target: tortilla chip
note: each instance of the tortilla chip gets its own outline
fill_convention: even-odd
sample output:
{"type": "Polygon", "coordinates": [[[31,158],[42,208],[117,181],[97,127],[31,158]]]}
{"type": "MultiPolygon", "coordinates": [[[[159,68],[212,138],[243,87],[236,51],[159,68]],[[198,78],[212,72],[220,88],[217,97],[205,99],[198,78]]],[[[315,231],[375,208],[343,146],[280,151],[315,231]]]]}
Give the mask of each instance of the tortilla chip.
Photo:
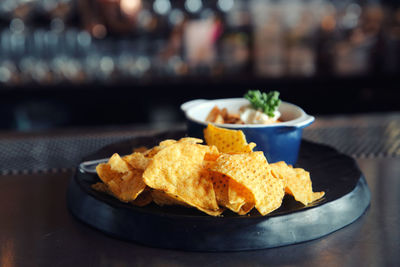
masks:
{"type": "Polygon", "coordinates": [[[147,205],[151,203],[153,199],[152,198],[151,192],[150,188],[146,187],[146,189],[138,195],[136,199],[130,202],[131,204],[135,206],[142,207],[147,205]]]}
{"type": "Polygon", "coordinates": [[[132,168],[139,169],[144,171],[149,163],[151,159],[147,157],[143,154],[143,153],[135,152],[131,154],[123,157],[123,160],[129,164],[132,168]]]}
{"type": "Polygon", "coordinates": [[[247,188],[241,184],[230,178],[229,183],[229,207],[233,207],[230,209],[236,212],[240,215],[244,215],[246,214],[253,209],[255,205],[255,201],[253,193],[247,188]]]}
{"type": "Polygon", "coordinates": [[[207,127],[204,131],[204,137],[208,145],[212,145],[216,146],[221,153],[242,153],[251,152],[256,145],[255,143],[248,144],[245,137],[244,133],[240,130],[234,130],[217,127],[209,123],[207,127]]]}
{"type": "Polygon", "coordinates": [[[213,216],[218,215],[222,212],[217,203],[211,180],[209,176],[209,172],[203,168],[203,160],[206,153],[210,151],[210,147],[197,144],[193,144],[189,142],[178,142],[161,150],[155,155],[143,174],[144,182],[150,187],[154,189],[163,191],[171,195],[177,196],[186,203],[213,216]]]}
{"type": "Polygon", "coordinates": [[[190,137],[185,137],[178,140],[179,141],[172,139],[167,139],[160,142],[159,145],[155,146],[152,148],[148,150],[143,153],[145,157],[150,158],[154,157],[158,152],[167,147],[173,144],[180,142],[186,142],[194,144],[198,143],[202,143],[203,141],[202,139],[190,137]]]}
{"type": "Polygon", "coordinates": [[[217,202],[220,206],[225,207],[238,214],[243,215],[249,212],[254,206],[254,199],[253,195],[247,188],[225,175],[214,171],[211,177],[213,184],[217,202]]]}
{"type": "Polygon", "coordinates": [[[213,184],[213,187],[218,205],[222,206],[223,207],[228,207],[229,205],[229,197],[228,193],[229,183],[229,177],[219,173],[214,173],[210,176],[213,184]]]}
{"type": "Polygon", "coordinates": [[[282,180],[274,178],[271,174],[270,168],[263,152],[255,152],[251,153],[233,154],[234,155],[226,154],[222,155],[217,159],[216,164],[211,170],[224,174],[228,176],[251,191],[254,197],[256,209],[263,215],[265,215],[280,207],[284,196],[284,186],[282,180]]]}
{"type": "Polygon", "coordinates": [[[133,153],[137,152],[139,153],[143,153],[147,151],[149,149],[145,146],[141,146],[133,149],[133,153]]]}
{"type": "Polygon", "coordinates": [[[92,188],[97,191],[103,193],[110,194],[110,195],[112,194],[109,189],[107,185],[102,182],[98,182],[96,183],[91,185],[92,188]]]}
{"type": "Polygon", "coordinates": [[[190,137],[184,137],[180,139],[179,138],[178,142],[187,142],[193,144],[199,144],[203,143],[203,140],[198,138],[190,137]]]}
{"type": "Polygon", "coordinates": [[[271,172],[273,176],[280,179],[284,181],[285,189],[286,192],[294,197],[296,201],[298,201],[305,205],[307,205],[312,202],[316,201],[324,196],[324,192],[313,192],[311,179],[310,177],[310,173],[300,168],[294,168],[288,165],[282,161],[271,164],[271,172]]]}
{"type": "Polygon", "coordinates": [[[118,172],[121,173],[125,173],[130,171],[130,168],[128,164],[123,160],[121,158],[117,153],[114,153],[109,159],[107,164],[109,164],[112,171],[118,172]]]}
{"type": "Polygon", "coordinates": [[[190,207],[190,206],[177,196],[172,195],[162,191],[156,190],[151,190],[151,193],[153,200],[157,205],[162,206],[167,205],[167,206],[171,205],[175,205],[182,206],[190,207]]]}
{"type": "Polygon", "coordinates": [[[214,162],[220,155],[220,153],[217,148],[216,146],[210,146],[210,151],[206,152],[206,153],[204,157],[204,161],[210,161],[214,162]]]}
{"type": "Polygon", "coordinates": [[[96,168],[97,173],[100,178],[108,187],[112,194],[123,202],[127,202],[135,200],[138,195],[144,190],[146,186],[142,178],[143,170],[135,169],[131,168],[118,154],[114,154],[109,160],[108,163],[99,164],[96,168]]]}

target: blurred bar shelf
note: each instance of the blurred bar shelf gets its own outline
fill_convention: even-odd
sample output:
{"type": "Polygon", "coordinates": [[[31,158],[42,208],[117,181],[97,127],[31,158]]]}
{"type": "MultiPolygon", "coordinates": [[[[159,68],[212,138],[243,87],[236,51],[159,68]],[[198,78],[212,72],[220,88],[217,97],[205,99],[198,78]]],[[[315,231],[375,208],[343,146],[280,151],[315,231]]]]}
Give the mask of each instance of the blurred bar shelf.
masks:
{"type": "Polygon", "coordinates": [[[25,130],[56,126],[109,123],[124,123],[181,120],[179,105],[190,98],[208,98],[241,97],[247,89],[279,90],[284,100],[297,103],[311,113],[318,114],[398,111],[399,107],[395,100],[400,98],[400,92],[397,87],[400,82],[400,6],[397,1],[325,0],[176,0],[2,0],[0,4],[0,129],[20,129],[25,130]],[[33,122],[40,116],[49,116],[49,123],[33,122]],[[161,107],[169,110],[170,118],[162,117],[161,107]]]}
{"type": "Polygon", "coordinates": [[[166,0],[104,0],[100,1],[50,0],[5,0],[0,3],[0,12],[2,19],[0,25],[0,82],[12,86],[28,86],[32,83],[57,85],[61,82],[70,82],[74,84],[84,84],[92,82],[113,82],[125,78],[148,81],[159,78],[179,79],[183,77],[206,77],[210,80],[217,77],[242,76],[265,78],[316,77],[369,76],[377,73],[399,75],[400,63],[400,7],[391,1],[369,2],[353,0],[342,1],[326,0],[279,1],[261,0],[217,0],[213,1],[191,0],[170,1],[166,0]]]}

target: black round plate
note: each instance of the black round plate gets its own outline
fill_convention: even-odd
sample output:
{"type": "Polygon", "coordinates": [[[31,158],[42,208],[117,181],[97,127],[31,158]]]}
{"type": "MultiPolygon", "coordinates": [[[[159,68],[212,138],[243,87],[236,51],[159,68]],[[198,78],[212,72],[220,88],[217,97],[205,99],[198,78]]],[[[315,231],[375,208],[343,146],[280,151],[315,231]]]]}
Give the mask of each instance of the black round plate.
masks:
{"type": "MultiPolygon", "coordinates": [[[[268,248],[298,243],[318,238],[333,232],[351,223],[360,217],[370,204],[370,193],[364,177],[353,159],[327,146],[303,140],[297,166],[310,171],[314,191],[325,191],[324,198],[306,207],[292,198],[286,195],[280,208],[266,216],[261,216],[255,209],[247,216],[240,216],[226,210],[221,217],[212,217],[194,209],[176,206],[160,207],[154,204],[143,207],[137,207],[121,202],[111,196],[92,190],[91,185],[100,179],[95,175],[81,172],[77,170],[69,185],[67,196],[67,201],[69,209],[78,219],[103,232],[115,237],[155,247],[199,251],[237,251],[268,248]]],[[[186,135],[184,131],[173,131],[150,136],[138,137],[108,146],[85,158],[84,160],[91,160],[110,156],[114,153],[129,154],[134,147],[145,146],[151,147],[166,139],[177,139],[186,135]]]]}

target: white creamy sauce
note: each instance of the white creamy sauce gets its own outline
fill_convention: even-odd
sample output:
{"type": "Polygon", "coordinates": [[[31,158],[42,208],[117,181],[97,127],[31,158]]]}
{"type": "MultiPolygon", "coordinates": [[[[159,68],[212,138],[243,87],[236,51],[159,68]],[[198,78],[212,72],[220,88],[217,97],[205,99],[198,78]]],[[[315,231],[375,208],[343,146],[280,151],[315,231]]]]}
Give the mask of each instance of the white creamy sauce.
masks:
{"type": "Polygon", "coordinates": [[[266,114],[261,111],[253,109],[250,105],[248,106],[242,106],[239,111],[239,114],[242,121],[247,124],[269,124],[274,123],[278,120],[281,115],[279,111],[275,111],[274,113],[274,117],[270,117],[266,114]]]}

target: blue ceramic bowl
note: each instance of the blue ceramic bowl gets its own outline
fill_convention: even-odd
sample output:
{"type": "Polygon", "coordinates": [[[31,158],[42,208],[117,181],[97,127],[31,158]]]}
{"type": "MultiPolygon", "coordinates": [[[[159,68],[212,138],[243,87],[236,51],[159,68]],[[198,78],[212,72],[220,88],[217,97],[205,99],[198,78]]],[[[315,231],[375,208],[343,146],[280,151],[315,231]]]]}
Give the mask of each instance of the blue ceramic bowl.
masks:
{"type": "MultiPolygon", "coordinates": [[[[255,151],[263,151],[269,163],[281,161],[294,165],[297,160],[302,137],[303,128],[307,127],[313,122],[315,118],[307,114],[299,107],[290,103],[282,102],[279,108],[282,122],[280,123],[266,125],[256,124],[247,124],[243,125],[233,124],[215,124],[216,126],[221,127],[238,130],[242,130],[246,136],[247,141],[256,143],[255,151]]],[[[193,100],[180,105],[187,119],[187,125],[188,135],[194,137],[203,138],[203,131],[207,126],[208,122],[205,121],[206,117],[214,106],[218,106],[220,109],[227,108],[228,112],[238,113],[240,107],[249,103],[245,98],[229,98],[225,99],[209,100],[201,99],[193,100]]]]}

